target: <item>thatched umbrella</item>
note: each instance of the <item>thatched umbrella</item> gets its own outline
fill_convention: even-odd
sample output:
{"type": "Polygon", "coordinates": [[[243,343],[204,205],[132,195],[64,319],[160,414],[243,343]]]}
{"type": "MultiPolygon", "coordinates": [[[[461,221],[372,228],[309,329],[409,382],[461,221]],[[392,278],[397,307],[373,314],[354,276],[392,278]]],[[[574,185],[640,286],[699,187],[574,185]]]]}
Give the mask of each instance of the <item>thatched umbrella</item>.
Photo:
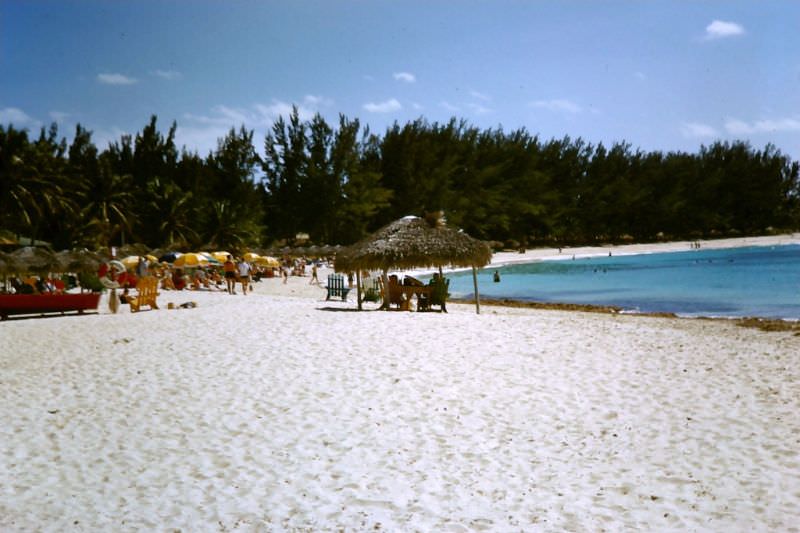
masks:
{"type": "Polygon", "coordinates": [[[3,276],[3,289],[6,289],[6,284],[8,280],[8,275],[12,273],[17,271],[17,263],[11,255],[4,252],[0,252],[0,272],[3,276]]]}
{"type": "Polygon", "coordinates": [[[11,254],[0,251],[0,274],[8,274],[16,272],[19,268],[15,259],[11,254]]]}
{"type": "MultiPolygon", "coordinates": [[[[363,240],[338,252],[335,261],[335,270],[341,272],[356,271],[360,279],[360,270],[382,270],[385,284],[388,269],[404,269],[451,266],[472,268],[477,312],[480,311],[476,269],[489,263],[492,255],[491,249],[485,242],[475,239],[460,231],[446,227],[440,213],[438,216],[429,216],[424,219],[412,216],[405,217],[389,224],[363,240]]],[[[358,286],[360,308],[360,282],[358,286]]]]}
{"type": "Polygon", "coordinates": [[[17,250],[11,254],[12,257],[17,264],[19,270],[41,274],[47,273],[60,270],[61,266],[59,259],[53,252],[41,247],[28,246],[17,250]]]}
{"type": "Polygon", "coordinates": [[[117,258],[125,257],[131,255],[143,256],[149,254],[150,247],[142,243],[128,243],[130,244],[125,244],[116,249],[116,254],[117,258]]]}
{"type": "Polygon", "coordinates": [[[0,251],[0,274],[2,275],[3,289],[7,289],[7,278],[8,274],[15,272],[18,270],[17,264],[12,255],[4,252],[0,251]]]}
{"type": "Polygon", "coordinates": [[[62,270],[68,272],[96,272],[99,268],[106,260],[102,255],[85,249],[77,249],[75,250],[64,250],[55,254],[58,259],[62,270]]]}

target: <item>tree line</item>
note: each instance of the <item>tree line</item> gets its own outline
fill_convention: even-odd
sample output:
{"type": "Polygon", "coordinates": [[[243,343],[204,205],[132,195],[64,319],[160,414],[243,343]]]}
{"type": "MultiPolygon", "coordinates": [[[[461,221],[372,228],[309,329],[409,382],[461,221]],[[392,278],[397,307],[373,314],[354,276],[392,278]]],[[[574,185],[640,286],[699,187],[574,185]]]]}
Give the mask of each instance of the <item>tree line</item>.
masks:
{"type": "Polygon", "coordinates": [[[512,245],[569,244],[764,233],[800,227],[800,184],[798,164],[769,144],[757,150],[745,142],[716,142],[694,153],[643,151],[623,142],[607,146],[569,138],[543,140],[525,130],[479,129],[457,118],[442,124],[419,119],[402,125],[395,123],[379,136],[343,114],[334,126],[319,115],[301,121],[296,107],[288,117],[277,119],[257,150],[252,129],[232,128],[205,157],[175,145],[176,123],[162,133],[154,115],[137,135],[123,135],[100,152],[92,140],[92,133],[78,124],[71,143],[60,137],[55,123],[32,138],[26,130],[0,125],[0,231],[50,241],[56,249],[79,247],[96,248],[139,241],[153,248],[221,248],[238,250],[290,243],[299,232],[307,233],[315,244],[349,244],[400,216],[443,210],[449,223],[475,237],[512,245]]]}

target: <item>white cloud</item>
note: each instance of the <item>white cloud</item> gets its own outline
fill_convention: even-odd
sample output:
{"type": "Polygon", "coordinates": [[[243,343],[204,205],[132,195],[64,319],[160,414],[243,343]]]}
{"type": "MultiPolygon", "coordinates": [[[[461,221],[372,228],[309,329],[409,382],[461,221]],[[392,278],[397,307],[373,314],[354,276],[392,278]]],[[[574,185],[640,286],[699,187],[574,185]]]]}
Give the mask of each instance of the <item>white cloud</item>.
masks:
{"type": "MultiPolygon", "coordinates": [[[[254,138],[261,142],[272,125],[281,117],[287,118],[292,112],[294,104],[274,98],[270,103],[258,103],[248,107],[234,107],[226,105],[217,105],[206,114],[184,114],[185,123],[180,124],[176,132],[176,144],[180,147],[185,146],[190,150],[205,154],[216,149],[218,139],[223,138],[231,129],[244,125],[246,129],[254,130],[254,138]]],[[[300,103],[294,105],[298,108],[298,114],[301,121],[311,120],[321,105],[327,106],[332,105],[331,100],[322,96],[306,95],[300,103]]]]}
{"type": "MultiPolygon", "coordinates": [[[[202,156],[214,151],[218,146],[218,140],[225,137],[230,130],[230,126],[212,126],[200,127],[184,126],[178,125],[175,136],[176,144],[179,148],[185,148],[191,152],[196,152],[202,156]]],[[[263,142],[263,135],[258,138],[254,135],[254,143],[263,142]]]]}
{"type": "Polygon", "coordinates": [[[439,106],[446,110],[450,112],[458,113],[462,112],[460,108],[446,101],[439,102],[439,106]]]}
{"type": "Polygon", "coordinates": [[[491,113],[493,110],[482,105],[475,103],[471,103],[466,105],[471,109],[474,114],[481,115],[491,113]]]}
{"type": "Polygon", "coordinates": [[[238,109],[223,105],[218,105],[213,108],[220,116],[221,121],[236,125],[246,124],[251,117],[246,110],[238,109]]]}
{"type": "Polygon", "coordinates": [[[0,109],[0,125],[13,124],[16,126],[33,125],[39,123],[20,109],[13,107],[6,108],[0,109]]]}
{"type": "Polygon", "coordinates": [[[294,105],[298,110],[298,114],[301,121],[312,119],[319,107],[332,105],[331,100],[321,96],[306,95],[301,103],[293,103],[275,99],[268,103],[257,103],[248,108],[223,105],[217,105],[211,109],[212,113],[208,115],[185,114],[184,117],[189,120],[204,124],[251,125],[272,125],[280,116],[287,117],[292,113],[294,105]]]}
{"type": "Polygon", "coordinates": [[[744,27],[736,23],[717,20],[713,20],[705,29],[705,38],[708,40],[717,39],[742,35],[745,33],[744,27]]]}
{"type": "Polygon", "coordinates": [[[552,99],[550,100],[539,100],[531,102],[530,105],[533,107],[544,109],[555,112],[561,112],[573,114],[581,113],[582,109],[578,104],[566,99],[552,99]]]}
{"type": "Polygon", "coordinates": [[[112,143],[119,142],[123,135],[128,135],[131,133],[114,126],[109,129],[101,128],[91,128],[92,134],[92,140],[99,150],[104,150],[112,143]]]}
{"type": "Polygon", "coordinates": [[[62,123],[63,122],[68,118],[70,117],[70,114],[65,112],[57,111],[50,111],[48,115],[52,118],[51,119],[58,123],[62,123]]]}
{"type": "Polygon", "coordinates": [[[486,102],[491,101],[491,97],[485,94],[472,90],[471,92],[470,90],[470,95],[475,98],[486,102]]]}
{"type": "Polygon", "coordinates": [[[329,101],[321,97],[314,97],[307,95],[304,99],[304,104],[291,103],[275,99],[269,104],[256,104],[254,107],[258,114],[257,123],[270,125],[280,117],[289,117],[295,105],[298,110],[298,116],[301,121],[311,120],[317,111],[317,99],[320,103],[329,101]]]}
{"type": "MultiPolygon", "coordinates": [[[[255,104],[255,109],[261,118],[260,120],[272,121],[276,120],[280,117],[289,117],[293,110],[293,104],[286,102],[277,100],[273,100],[271,104],[255,104]]],[[[303,121],[308,114],[306,109],[298,105],[298,115],[303,121]]]]}
{"type": "Polygon", "coordinates": [[[749,124],[743,121],[736,119],[728,119],[725,123],[725,128],[728,133],[735,135],[741,135],[750,134],[755,131],[753,127],[749,124]]]}
{"type": "Polygon", "coordinates": [[[129,85],[134,84],[138,82],[138,80],[118,73],[101,73],[97,75],[97,79],[100,83],[112,85],[129,85]]]}
{"type": "Polygon", "coordinates": [[[303,101],[304,105],[310,108],[317,109],[323,107],[328,107],[332,106],[334,102],[330,99],[322,96],[312,95],[309,94],[304,97],[303,101]]]}
{"type": "Polygon", "coordinates": [[[414,74],[407,72],[397,72],[393,74],[393,78],[398,81],[409,83],[413,83],[417,80],[414,74]]]}
{"type": "Polygon", "coordinates": [[[176,80],[182,78],[182,73],[177,71],[169,70],[153,70],[153,75],[160,77],[167,80],[176,80]]]}
{"type": "Polygon", "coordinates": [[[413,102],[411,105],[414,110],[421,110],[425,108],[420,104],[416,102],[413,102]]]}
{"type": "Polygon", "coordinates": [[[363,105],[363,109],[369,112],[374,113],[388,113],[401,110],[402,106],[400,102],[393,98],[384,102],[372,103],[374,102],[369,102],[363,105]]]}
{"type": "Polygon", "coordinates": [[[800,131],[800,121],[796,118],[764,119],[755,121],[750,123],[737,119],[732,118],[725,121],[725,128],[727,132],[733,135],[746,135],[762,133],[789,132],[800,131]]]}
{"type": "Polygon", "coordinates": [[[711,126],[700,123],[684,123],[681,128],[681,132],[684,137],[691,138],[704,138],[715,137],[718,135],[716,130],[711,126]]]}

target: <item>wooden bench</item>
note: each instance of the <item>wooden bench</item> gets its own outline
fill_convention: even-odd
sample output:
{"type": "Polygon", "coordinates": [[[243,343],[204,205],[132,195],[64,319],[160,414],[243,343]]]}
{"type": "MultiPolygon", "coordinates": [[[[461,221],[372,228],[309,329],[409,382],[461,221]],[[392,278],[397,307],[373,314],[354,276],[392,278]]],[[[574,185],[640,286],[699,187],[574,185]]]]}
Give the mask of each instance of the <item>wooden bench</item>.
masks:
{"type": "Polygon", "coordinates": [[[331,299],[333,297],[341,297],[342,301],[346,301],[347,296],[351,289],[345,286],[345,280],[343,275],[339,274],[330,274],[328,278],[326,287],[327,291],[326,301],[331,299]]]}
{"type": "Polygon", "coordinates": [[[158,278],[151,276],[145,276],[147,277],[140,278],[136,286],[137,292],[137,296],[129,298],[129,301],[131,312],[138,312],[143,305],[149,305],[153,309],[158,309],[156,299],[158,295],[158,278]]]}

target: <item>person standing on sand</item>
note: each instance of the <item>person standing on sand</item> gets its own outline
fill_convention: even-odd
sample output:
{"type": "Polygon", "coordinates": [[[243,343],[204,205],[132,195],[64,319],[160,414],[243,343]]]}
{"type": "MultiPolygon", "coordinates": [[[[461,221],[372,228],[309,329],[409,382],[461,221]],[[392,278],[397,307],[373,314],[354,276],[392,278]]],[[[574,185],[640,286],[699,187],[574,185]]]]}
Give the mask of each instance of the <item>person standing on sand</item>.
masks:
{"type": "Polygon", "coordinates": [[[147,276],[149,272],[149,266],[148,261],[146,257],[140,256],[137,264],[136,271],[137,278],[141,278],[147,276]]]}
{"type": "Polygon", "coordinates": [[[236,272],[236,265],[233,260],[233,257],[229,254],[223,266],[224,271],[224,275],[228,294],[235,294],[236,272]]]}
{"type": "Polygon", "coordinates": [[[284,266],[283,268],[282,266],[281,272],[283,280],[283,284],[287,284],[288,282],[288,267],[284,266]]]}
{"type": "Polygon", "coordinates": [[[250,280],[251,267],[249,263],[248,263],[243,257],[237,265],[239,280],[242,286],[242,291],[246,297],[249,288],[251,279],[250,280]]]}
{"type": "Polygon", "coordinates": [[[318,272],[316,263],[312,263],[311,278],[309,284],[315,284],[319,285],[320,283],[318,277],[318,272]]]}

